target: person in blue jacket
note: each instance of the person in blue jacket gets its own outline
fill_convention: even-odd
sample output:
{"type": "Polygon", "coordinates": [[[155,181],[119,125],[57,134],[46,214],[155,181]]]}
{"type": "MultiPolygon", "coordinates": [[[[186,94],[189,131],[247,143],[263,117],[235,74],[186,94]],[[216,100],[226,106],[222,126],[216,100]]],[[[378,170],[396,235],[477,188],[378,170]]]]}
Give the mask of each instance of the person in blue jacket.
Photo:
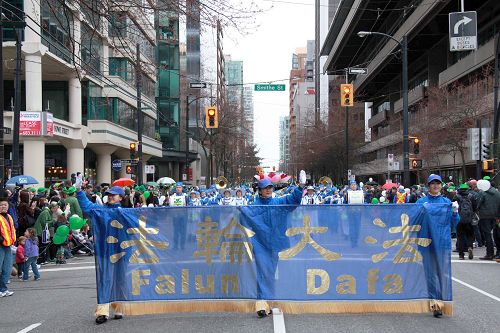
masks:
{"type": "MultiPolygon", "coordinates": [[[[428,191],[428,195],[424,197],[417,200],[416,204],[449,204],[452,211],[450,223],[450,229],[456,227],[460,219],[458,212],[459,204],[456,202],[452,202],[447,198],[441,195],[442,183],[442,178],[438,175],[432,174],[427,178],[428,191]]],[[[424,268],[427,276],[429,293],[430,295],[434,293],[435,286],[431,282],[435,280],[435,274],[437,270],[433,267],[429,267],[425,262],[425,257],[424,260],[424,268]]],[[[436,305],[432,308],[434,317],[438,318],[442,316],[442,310],[439,306],[436,305]]],[[[440,297],[436,297],[436,299],[441,299],[440,297]]]]}
{"type": "MultiPolygon", "coordinates": [[[[77,178],[74,186],[77,191],[76,197],[83,213],[87,216],[92,216],[91,212],[96,209],[109,208],[109,209],[116,208],[122,208],[121,203],[122,199],[125,195],[124,189],[118,186],[114,186],[109,189],[105,192],[108,198],[107,203],[103,206],[94,203],[89,200],[84,191],[81,191],[83,181],[81,178],[77,178]]],[[[96,308],[95,314],[96,318],[96,324],[101,324],[106,322],[109,316],[109,310],[110,304],[98,304],[96,308]]],[[[122,319],[124,315],[119,312],[115,311],[114,319],[122,319]]],[[[112,308],[115,305],[111,304],[112,308]]],[[[95,260],[98,260],[97,256],[95,260]]]]}
{"type": "Polygon", "coordinates": [[[242,213],[249,220],[255,235],[252,239],[254,251],[262,254],[255,257],[257,268],[257,294],[256,310],[258,317],[266,317],[270,312],[270,308],[266,300],[273,299],[275,286],[275,275],[279,258],[279,252],[290,247],[288,237],[285,235],[287,227],[287,215],[299,205],[301,201],[304,184],[297,187],[291,187],[289,193],[281,197],[273,197],[273,192],[274,188],[272,182],[268,179],[261,179],[258,184],[258,194],[251,206],[254,207],[242,206],[242,213]],[[269,208],[256,206],[270,206],[284,206],[269,208]]]}

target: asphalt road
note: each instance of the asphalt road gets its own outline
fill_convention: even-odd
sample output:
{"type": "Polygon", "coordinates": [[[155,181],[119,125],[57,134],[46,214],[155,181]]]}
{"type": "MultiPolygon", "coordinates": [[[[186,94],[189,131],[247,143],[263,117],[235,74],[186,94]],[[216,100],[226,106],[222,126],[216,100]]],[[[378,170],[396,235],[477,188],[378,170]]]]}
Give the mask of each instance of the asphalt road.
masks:
{"type": "MultiPolygon", "coordinates": [[[[68,260],[68,264],[59,266],[51,265],[44,266],[41,270],[42,279],[38,281],[22,282],[13,279],[9,287],[16,294],[0,299],[0,332],[19,333],[34,332],[161,332],[279,332],[280,316],[259,319],[253,314],[237,314],[231,313],[209,314],[176,314],[126,317],[121,320],[110,320],[104,325],[95,325],[93,313],[96,302],[94,260],[88,256],[68,260]]],[[[421,332],[500,332],[500,264],[493,262],[482,262],[476,259],[458,262],[458,256],[454,253],[453,260],[454,316],[436,319],[430,314],[408,315],[391,314],[345,315],[284,315],[284,325],[287,332],[421,332]]],[[[476,249],[476,257],[484,253],[484,249],[476,249]]]]}

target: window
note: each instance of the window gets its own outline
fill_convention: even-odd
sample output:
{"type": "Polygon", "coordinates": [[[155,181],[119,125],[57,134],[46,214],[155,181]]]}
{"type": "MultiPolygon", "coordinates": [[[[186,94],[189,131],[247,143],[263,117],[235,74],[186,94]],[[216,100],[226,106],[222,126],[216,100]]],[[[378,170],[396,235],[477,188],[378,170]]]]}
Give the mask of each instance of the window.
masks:
{"type": "Polygon", "coordinates": [[[54,0],[49,0],[45,1],[42,1],[41,16],[42,44],[48,47],[49,51],[60,58],[69,63],[72,63],[72,50],[73,52],[72,35],[73,17],[71,11],[66,7],[62,5],[60,1],[54,0]]]}
{"type": "Polygon", "coordinates": [[[91,28],[82,22],[81,27],[81,51],[82,67],[91,75],[98,76],[102,74],[102,50],[103,46],[102,41],[99,35],[91,28]]]}

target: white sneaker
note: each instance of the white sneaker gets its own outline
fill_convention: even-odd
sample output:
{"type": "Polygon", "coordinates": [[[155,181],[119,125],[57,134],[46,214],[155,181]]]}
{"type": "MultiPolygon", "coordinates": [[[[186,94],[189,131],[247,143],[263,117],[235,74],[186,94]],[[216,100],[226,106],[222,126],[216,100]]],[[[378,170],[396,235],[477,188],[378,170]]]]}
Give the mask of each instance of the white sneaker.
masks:
{"type": "Polygon", "coordinates": [[[0,298],[4,297],[5,296],[5,292],[0,292],[0,298]]]}
{"type": "Polygon", "coordinates": [[[6,297],[10,296],[14,294],[14,292],[7,290],[3,293],[4,295],[4,297],[6,297]]]}
{"type": "Polygon", "coordinates": [[[81,250],[78,250],[77,253],[80,254],[85,254],[87,253],[81,250]]]}
{"type": "Polygon", "coordinates": [[[41,266],[37,264],[37,268],[40,269],[41,267],[41,266]]]}

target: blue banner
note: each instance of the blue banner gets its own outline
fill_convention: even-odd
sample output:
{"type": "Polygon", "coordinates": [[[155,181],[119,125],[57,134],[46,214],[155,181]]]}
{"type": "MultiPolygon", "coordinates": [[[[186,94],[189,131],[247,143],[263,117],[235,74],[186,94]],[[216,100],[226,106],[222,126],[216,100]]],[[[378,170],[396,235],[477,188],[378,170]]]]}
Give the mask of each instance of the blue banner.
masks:
{"type": "Polygon", "coordinates": [[[353,301],[452,300],[451,277],[451,207],[444,204],[408,204],[400,205],[249,206],[237,207],[216,206],[180,208],[100,209],[91,212],[96,251],[98,303],[138,301],[233,300],[299,301],[303,302],[326,301],[353,301]]]}

